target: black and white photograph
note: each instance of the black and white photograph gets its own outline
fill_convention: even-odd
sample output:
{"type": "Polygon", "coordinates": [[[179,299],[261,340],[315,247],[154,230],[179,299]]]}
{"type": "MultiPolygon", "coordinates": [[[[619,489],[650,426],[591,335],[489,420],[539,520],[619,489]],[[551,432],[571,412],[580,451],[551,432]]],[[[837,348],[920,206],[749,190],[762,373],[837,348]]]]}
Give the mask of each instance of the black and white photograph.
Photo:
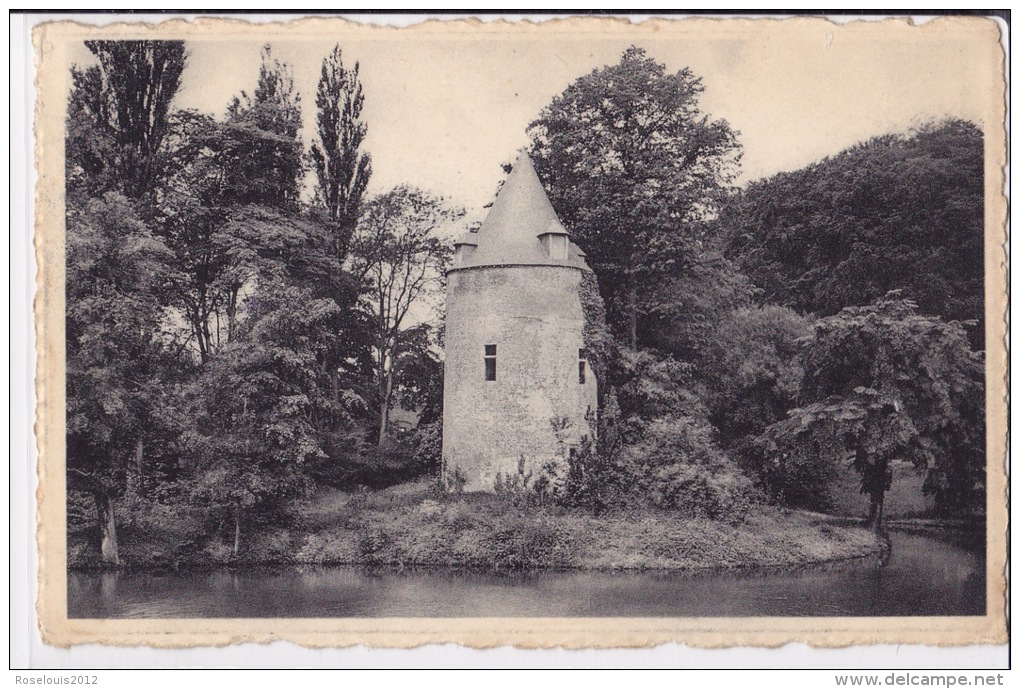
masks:
{"type": "Polygon", "coordinates": [[[628,638],[648,643],[702,636],[711,645],[766,643],[767,639],[957,643],[1004,642],[1005,544],[1004,104],[999,26],[989,19],[943,17],[928,22],[722,19],[633,24],[597,19],[537,23],[428,22],[404,30],[337,20],[268,24],[193,22],[139,25],[40,24],[35,37],[41,71],[38,221],[40,377],[40,601],[44,639],[171,645],[233,637],[226,630],[249,624],[254,639],[283,638],[339,621],[342,643],[374,643],[356,629],[410,630],[406,642],[378,632],[381,646],[437,641],[613,646],[613,625],[642,620],[628,638]],[[470,619],[488,627],[471,638],[470,619]]]}

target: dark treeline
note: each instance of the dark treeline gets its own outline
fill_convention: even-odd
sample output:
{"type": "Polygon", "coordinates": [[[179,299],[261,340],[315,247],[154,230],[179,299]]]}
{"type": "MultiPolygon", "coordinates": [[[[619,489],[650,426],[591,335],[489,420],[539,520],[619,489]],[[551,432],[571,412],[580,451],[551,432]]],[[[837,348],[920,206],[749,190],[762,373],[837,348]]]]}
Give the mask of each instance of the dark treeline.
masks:
{"type": "Polygon", "coordinates": [[[972,123],[950,120],[906,134],[877,137],[805,169],[733,188],[740,158],[738,136],[727,123],[698,110],[702,81],[685,68],[673,75],[638,48],[630,48],[618,63],[578,79],[541,112],[530,128],[536,165],[559,215],[588,256],[607,306],[608,332],[594,351],[609,351],[603,385],[610,389],[600,419],[600,441],[581,455],[582,499],[599,505],[639,498],[674,509],[733,517],[750,500],[763,499],[819,510],[830,509],[840,470],[852,470],[871,505],[869,522],[878,529],[895,459],[909,461],[924,477],[924,489],[940,512],[969,512],[982,509],[984,470],[983,362],[983,145],[981,132],[972,123]]]}
{"type": "MultiPolygon", "coordinates": [[[[606,321],[588,324],[587,347],[601,387],[595,435],[583,444],[562,485],[505,483],[500,491],[597,512],[636,505],[737,522],[756,501],[829,510],[839,471],[853,471],[877,529],[896,459],[914,464],[939,512],[980,512],[984,482],[982,135],[970,122],[946,121],[907,134],[878,137],[807,168],[734,188],[741,152],[737,131],[698,109],[702,81],[687,69],[672,74],[638,48],[629,48],[618,63],[582,76],[551,102],[529,127],[535,164],[559,216],[587,254],[601,292],[582,296],[606,321]]],[[[67,446],[69,528],[91,519],[103,562],[117,564],[117,505],[139,504],[166,516],[199,512],[204,538],[215,538],[237,555],[252,528],[294,517],[287,507],[313,487],[381,486],[439,472],[442,395],[441,332],[414,317],[415,308],[440,293],[449,248],[436,232],[462,216],[442,200],[404,185],[370,198],[364,193],[372,173],[358,64],[346,67],[339,47],[324,58],[313,111],[296,94],[289,70],[266,46],[250,93],[225,94],[222,118],[174,108],[188,58],[182,41],[87,42],[99,64],[74,72],[67,118],[67,446]],[[394,428],[389,419],[397,406],[415,412],[419,424],[411,431],[394,428]],[[314,142],[306,152],[300,134],[302,122],[313,122],[314,142]]]]}
{"type": "Polygon", "coordinates": [[[66,141],[68,476],[71,518],[90,509],[78,496],[91,495],[104,562],[118,562],[115,510],[119,500],[201,508],[236,553],[248,529],[317,482],[338,486],[398,480],[436,469],[440,398],[431,392],[441,378],[434,328],[409,321],[408,310],[436,288],[449,251],[435,232],[460,214],[439,199],[406,186],[366,199],[372,161],[362,146],[367,127],[361,116],[364,99],[357,66],[345,67],[339,46],[323,60],[315,107],[315,142],[307,154],[299,135],[303,108],[289,71],[265,45],[251,91],[224,97],[225,114],[221,119],[173,107],[187,65],[187,47],[180,41],[88,41],[99,64],[73,72],[66,141]],[[391,407],[404,404],[422,416],[418,433],[396,433],[387,425],[391,407]],[[314,175],[314,198],[303,195],[306,174],[314,175]]]}

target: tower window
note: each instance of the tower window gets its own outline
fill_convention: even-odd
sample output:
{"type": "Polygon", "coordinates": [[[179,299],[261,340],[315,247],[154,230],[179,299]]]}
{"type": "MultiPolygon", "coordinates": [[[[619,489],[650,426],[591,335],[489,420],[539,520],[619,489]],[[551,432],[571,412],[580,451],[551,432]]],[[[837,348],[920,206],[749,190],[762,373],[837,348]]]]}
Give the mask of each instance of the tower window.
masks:
{"type": "Polygon", "coordinates": [[[496,354],[497,348],[495,344],[486,344],[484,347],[485,381],[496,381],[496,354]]]}
{"type": "Polygon", "coordinates": [[[578,350],[578,380],[579,384],[586,384],[586,350],[582,348],[578,350]]]}

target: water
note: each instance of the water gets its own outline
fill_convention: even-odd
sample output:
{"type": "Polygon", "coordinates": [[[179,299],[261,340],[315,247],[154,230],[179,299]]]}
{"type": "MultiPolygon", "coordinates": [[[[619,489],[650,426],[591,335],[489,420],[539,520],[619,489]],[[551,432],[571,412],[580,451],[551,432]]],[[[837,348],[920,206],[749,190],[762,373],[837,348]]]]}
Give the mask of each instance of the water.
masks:
{"type": "Polygon", "coordinates": [[[731,616],[905,616],[982,615],[986,612],[983,545],[948,537],[893,532],[891,556],[884,565],[875,558],[801,568],[692,573],[658,572],[640,573],[553,571],[519,574],[492,574],[439,569],[398,571],[386,568],[292,566],[235,571],[226,570],[179,572],[69,572],[68,613],[71,618],[394,617],[580,617],[591,616],[662,617],[731,616]]]}

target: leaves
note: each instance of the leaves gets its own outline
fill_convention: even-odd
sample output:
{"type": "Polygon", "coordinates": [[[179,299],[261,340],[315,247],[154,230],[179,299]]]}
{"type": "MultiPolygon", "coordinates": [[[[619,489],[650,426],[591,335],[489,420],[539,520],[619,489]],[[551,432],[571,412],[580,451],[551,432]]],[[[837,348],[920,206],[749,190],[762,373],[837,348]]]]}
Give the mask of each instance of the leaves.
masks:
{"type": "Polygon", "coordinates": [[[373,363],[377,400],[380,410],[380,443],[385,436],[394,382],[394,364],[408,341],[406,329],[414,309],[418,309],[417,318],[423,318],[430,307],[435,308],[445,280],[445,270],[452,256],[451,242],[440,235],[449,236],[450,227],[464,215],[462,210],[448,207],[445,201],[414,188],[402,186],[369,200],[364,208],[351,246],[349,263],[353,272],[361,277],[366,287],[363,303],[373,325],[372,336],[373,363]]]}
{"type": "Polygon", "coordinates": [[[132,198],[142,197],[153,189],[163,172],[164,141],[170,131],[169,115],[172,102],[179,88],[187,57],[183,41],[120,40],[116,41],[86,41],[85,45],[97,58],[100,64],[82,71],[75,68],[72,72],[73,87],[69,108],[68,147],[68,184],[73,189],[85,187],[93,197],[108,190],[117,190],[132,198]]]}
{"type": "Polygon", "coordinates": [[[891,479],[889,461],[905,459],[929,472],[928,490],[934,492],[943,504],[958,507],[973,502],[983,486],[983,368],[981,357],[970,349],[962,326],[919,314],[916,304],[892,294],[870,306],[845,308],[839,313],[816,322],[813,336],[804,343],[802,405],[790,412],[789,418],[769,426],[758,443],[779,467],[771,479],[779,484],[791,484],[790,476],[784,477],[783,463],[817,464],[827,462],[826,455],[845,459],[861,477],[861,489],[879,506],[891,479]]]}
{"type": "Polygon", "coordinates": [[[114,495],[123,490],[123,473],[140,440],[158,433],[161,425],[155,415],[163,403],[160,392],[177,367],[173,337],[164,330],[161,282],[168,250],[138,219],[127,198],[111,191],[81,208],[72,205],[68,207],[67,240],[67,306],[66,311],[68,463],[70,485],[96,491],[98,481],[107,494],[114,495]]]}
{"type": "Polygon", "coordinates": [[[941,316],[944,320],[975,321],[967,330],[976,349],[983,348],[983,241],[984,229],[983,136],[979,128],[969,122],[950,120],[922,127],[906,135],[877,137],[801,170],[754,182],[727,205],[718,223],[727,237],[726,255],[734,259],[763,292],[765,299],[801,310],[832,316],[844,307],[869,304],[895,288],[915,301],[924,313],[941,316]]]}
{"type": "Polygon", "coordinates": [[[596,70],[574,82],[529,125],[535,164],[559,217],[587,254],[590,265],[597,274],[615,332],[627,332],[630,315],[659,306],[660,292],[641,290],[640,303],[631,299],[631,289],[667,274],[676,275],[695,262],[701,251],[705,226],[736,171],[739,149],[735,134],[724,120],[713,120],[699,111],[698,100],[703,90],[702,81],[685,68],[672,75],[640,49],[632,46],[624,53],[619,64],[596,70]]]}
{"type": "Polygon", "coordinates": [[[364,94],[359,78],[360,65],[356,62],[351,69],[344,68],[340,46],[336,45],[330,55],[324,58],[316,93],[317,117],[317,141],[313,142],[310,153],[318,184],[316,197],[326,209],[330,219],[337,224],[337,254],[342,261],[346,256],[347,244],[358,217],[363,196],[372,172],[370,155],[360,151],[368,129],[361,117],[364,100],[364,94]]]}

